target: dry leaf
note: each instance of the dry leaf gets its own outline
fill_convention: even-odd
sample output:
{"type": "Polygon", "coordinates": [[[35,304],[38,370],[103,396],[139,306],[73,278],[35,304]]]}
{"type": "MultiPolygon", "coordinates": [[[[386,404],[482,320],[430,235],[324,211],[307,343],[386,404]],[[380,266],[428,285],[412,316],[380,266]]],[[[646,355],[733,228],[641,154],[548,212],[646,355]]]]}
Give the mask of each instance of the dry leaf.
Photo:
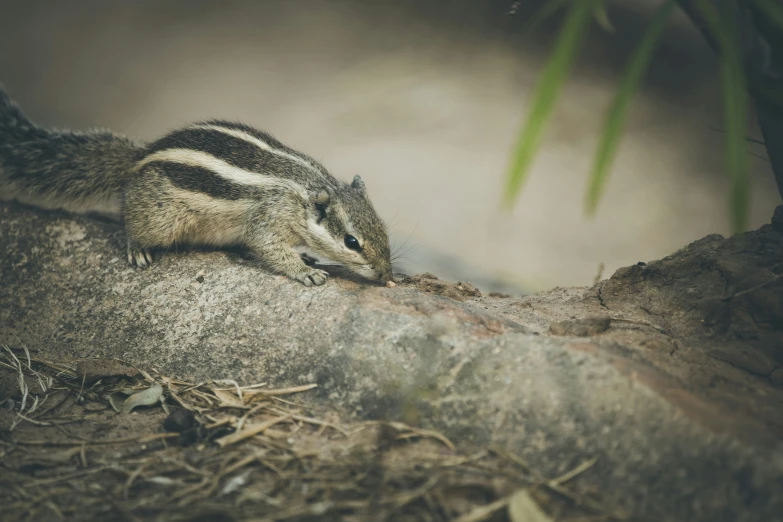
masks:
{"type": "Polygon", "coordinates": [[[118,392],[114,393],[109,396],[109,402],[115,410],[124,413],[130,413],[135,407],[150,405],[154,404],[160,400],[162,395],[163,389],[159,383],[155,383],[147,389],[134,393],[123,400],[123,396],[122,392],[118,392]]]}
{"type": "Polygon", "coordinates": [[[228,407],[242,408],[246,405],[235,394],[230,392],[218,389],[212,389],[212,391],[217,398],[221,401],[221,406],[228,407]]]}
{"type": "Polygon", "coordinates": [[[520,489],[511,496],[508,506],[508,511],[511,522],[553,522],[552,518],[542,511],[537,502],[535,502],[526,489],[520,489]]]}

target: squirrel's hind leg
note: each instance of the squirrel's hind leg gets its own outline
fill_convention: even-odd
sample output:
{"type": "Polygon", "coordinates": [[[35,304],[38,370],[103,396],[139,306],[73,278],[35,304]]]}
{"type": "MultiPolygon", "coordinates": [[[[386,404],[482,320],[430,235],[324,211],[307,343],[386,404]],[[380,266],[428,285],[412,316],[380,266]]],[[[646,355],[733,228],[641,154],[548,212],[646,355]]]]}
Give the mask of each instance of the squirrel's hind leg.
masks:
{"type": "Polygon", "coordinates": [[[154,262],[153,251],[167,248],[181,240],[187,224],[187,219],[182,219],[183,212],[176,203],[176,199],[165,182],[150,168],[145,172],[143,177],[132,180],[125,189],[123,201],[123,216],[127,238],[127,260],[130,265],[143,268],[148,266],[154,262]]]}

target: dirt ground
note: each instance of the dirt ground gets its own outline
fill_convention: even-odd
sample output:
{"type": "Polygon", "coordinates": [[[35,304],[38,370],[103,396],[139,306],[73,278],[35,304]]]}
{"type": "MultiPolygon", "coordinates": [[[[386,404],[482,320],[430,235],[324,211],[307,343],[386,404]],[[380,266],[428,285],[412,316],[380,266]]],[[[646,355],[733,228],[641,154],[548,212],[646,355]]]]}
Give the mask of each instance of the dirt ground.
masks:
{"type": "MultiPolygon", "coordinates": [[[[296,397],[313,389],[318,383],[274,390],[262,383],[240,387],[235,381],[188,383],[112,359],[46,361],[29,352],[19,339],[19,347],[4,346],[0,354],[0,498],[6,520],[438,520],[518,522],[513,511],[533,507],[544,520],[624,520],[626,515],[602,508],[600,492],[581,486],[578,476],[595,464],[589,460],[560,477],[544,477],[519,457],[499,447],[469,447],[454,443],[439,433],[396,422],[381,421],[342,423],[338,413],[300,403],[296,397]]],[[[728,240],[710,236],[660,261],[625,268],[578,297],[556,290],[522,300],[518,314],[532,313],[561,319],[550,323],[548,335],[613,339],[637,348],[644,359],[691,383],[693,388],[745,415],[776,440],[783,436],[781,412],[783,392],[783,301],[781,289],[783,228],[783,206],[770,224],[758,231],[728,240]]],[[[461,301],[482,296],[472,284],[444,282],[431,274],[398,278],[398,283],[461,301]]],[[[508,297],[497,293],[490,298],[501,304],[508,297]]]]}
{"type": "MultiPolygon", "coordinates": [[[[564,521],[630,519],[625,513],[607,509],[612,491],[594,486],[622,465],[616,448],[607,449],[599,464],[573,446],[545,457],[564,471],[548,475],[540,471],[543,450],[521,438],[512,453],[503,447],[473,445],[424,428],[414,409],[388,420],[366,412],[381,411],[386,395],[368,395],[364,417],[350,421],[326,392],[313,402],[307,398],[325,388],[307,355],[300,351],[286,380],[297,387],[274,389],[266,383],[221,381],[187,382],[143,365],[132,366],[113,359],[50,359],[53,352],[41,336],[36,353],[27,349],[23,334],[9,336],[0,348],[0,499],[4,520],[486,520],[517,522],[514,511],[540,509],[539,519],[564,521]],[[315,376],[311,380],[295,381],[304,366],[315,376]]],[[[723,504],[750,520],[779,506],[780,448],[783,428],[783,205],[764,227],[732,237],[707,236],[660,260],[625,267],[591,287],[555,289],[531,296],[484,295],[470,283],[445,281],[432,274],[397,277],[397,289],[383,288],[382,310],[426,292],[439,295],[429,305],[460,311],[459,320],[474,319],[486,335],[501,336],[507,323],[540,343],[528,345],[528,351],[552,356],[537,370],[562,374],[563,351],[547,353],[545,343],[564,337],[572,350],[600,352],[601,360],[618,367],[645,401],[634,405],[646,416],[645,404],[666,402],[667,421],[682,416],[703,428],[694,444],[701,452],[682,465],[692,490],[677,497],[661,494],[660,512],[683,512],[723,487],[736,497],[723,504]],[[736,459],[740,468],[728,466],[715,455],[737,456],[714,442],[722,437],[735,448],[769,457],[769,463],[736,459]],[[761,480],[752,480],[755,464],[761,480]]],[[[36,287],[46,273],[74,273],[72,266],[23,259],[34,247],[60,261],[112,250],[97,227],[77,251],[64,252],[51,217],[31,216],[18,208],[16,222],[32,229],[6,233],[7,249],[20,259],[14,267],[39,267],[34,278],[15,268],[7,282],[15,300],[1,308],[12,324],[25,325],[32,340],[43,308],[78,286],[73,280],[36,287]]],[[[534,407],[515,402],[511,408],[528,416],[522,420],[510,416],[509,432],[536,425],[553,438],[569,435],[568,426],[582,436],[608,417],[575,418],[573,409],[563,408],[556,418],[533,418],[543,401],[534,407]]],[[[629,431],[616,431],[618,445],[631,442],[633,452],[664,453],[689,433],[662,437],[628,414],[629,431]]],[[[576,389],[558,381],[535,381],[565,403],[576,390],[593,402],[622,403],[601,381],[567,376],[580,384],[576,389]]],[[[505,377],[504,368],[481,369],[493,353],[476,351],[471,363],[447,366],[484,382],[505,377]]],[[[91,312],[67,327],[93,342],[115,349],[126,344],[94,338],[101,325],[113,324],[91,312]]],[[[648,474],[653,465],[622,491],[648,495],[658,477],[648,474]]],[[[454,410],[469,423],[493,423],[497,414],[477,414],[475,410],[454,410]]],[[[523,389],[521,381],[482,401],[495,408],[516,390],[523,389]]],[[[373,369],[389,371],[399,364],[383,366],[373,351],[355,355],[373,369]]],[[[208,302],[208,309],[236,309],[239,290],[232,287],[228,304],[208,302]]],[[[180,268],[197,255],[173,262],[177,282],[193,289],[180,268]]],[[[273,358],[263,374],[271,378],[289,361],[273,358]]],[[[345,294],[359,291],[359,284],[342,281],[331,286],[345,294]]],[[[341,385],[349,390],[362,374],[345,372],[341,385]]],[[[282,297],[301,309],[299,287],[282,297]]],[[[389,329],[388,315],[377,320],[384,335],[389,329]]],[[[118,282],[102,269],[95,277],[118,282]]],[[[260,356],[253,352],[254,370],[260,371],[260,356]]],[[[318,303],[308,302],[310,313],[318,315],[318,303]]],[[[408,343],[415,356],[427,351],[408,343]]],[[[178,355],[186,349],[182,342],[174,344],[178,355]]],[[[701,514],[717,515],[709,504],[701,514]]],[[[372,337],[387,352],[393,349],[372,337]]],[[[78,357],[88,350],[78,344],[78,357]]],[[[202,340],[195,352],[205,353],[202,340]]],[[[480,341],[470,337],[470,349],[480,341]]]]}
{"type": "Polygon", "coordinates": [[[187,383],[139,370],[113,359],[89,359],[66,365],[39,360],[24,349],[4,348],[0,358],[0,396],[7,398],[0,412],[0,500],[5,521],[110,520],[294,520],[419,520],[508,521],[511,513],[532,509],[546,521],[549,515],[561,520],[610,520],[616,518],[602,509],[595,491],[579,491],[578,476],[594,464],[590,460],[561,477],[543,478],[520,458],[500,448],[459,448],[438,432],[417,429],[398,422],[340,423],[338,415],[296,404],[296,393],[306,393],[312,386],[273,390],[262,385],[241,387],[229,382],[187,383]],[[123,409],[127,394],[153,389],[153,394],[128,413],[123,409]]]}

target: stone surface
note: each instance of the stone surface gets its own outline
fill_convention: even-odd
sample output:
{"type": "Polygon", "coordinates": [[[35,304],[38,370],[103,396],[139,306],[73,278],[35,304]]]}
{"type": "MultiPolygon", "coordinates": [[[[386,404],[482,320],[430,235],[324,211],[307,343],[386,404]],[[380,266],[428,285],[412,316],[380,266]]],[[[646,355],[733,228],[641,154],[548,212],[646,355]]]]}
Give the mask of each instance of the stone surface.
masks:
{"type": "Polygon", "coordinates": [[[122,228],[111,223],[6,204],[0,205],[0,280],[0,343],[25,345],[48,358],[62,360],[108,355],[172,376],[199,380],[226,378],[283,386],[317,382],[309,401],[341,410],[346,417],[401,419],[442,430],[460,445],[500,444],[517,453],[548,476],[555,476],[594,456],[599,462],[580,479],[598,492],[604,505],[624,509],[640,520],[739,521],[772,520],[783,512],[783,389],[779,386],[781,309],[780,266],[783,237],[770,226],[731,240],[710,236],[661,261],[626,268],[592,288],[557,289],[525,298],[484,297],[468,283],[452,284],[433,277],[400,277],[396,287],[372,286],[330,267],[334,277],[323,287],[306,288],[283,277],[267,274],[235,251],[165,253],[149,270],[136,270],[125,265],[122,228]],[[740,350],[752,353],[753,368],[744,369],[710,354],[740,350]]]}

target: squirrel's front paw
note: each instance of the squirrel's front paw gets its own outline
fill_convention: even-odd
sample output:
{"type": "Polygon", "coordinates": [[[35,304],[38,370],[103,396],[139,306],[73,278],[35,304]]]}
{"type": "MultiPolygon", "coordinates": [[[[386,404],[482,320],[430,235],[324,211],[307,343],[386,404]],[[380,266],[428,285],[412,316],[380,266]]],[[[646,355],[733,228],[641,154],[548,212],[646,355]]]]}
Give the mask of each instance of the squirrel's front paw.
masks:
{"type": "Polygon", "coordinates": [[[296,274],[293,278],[294,279],[301,282],[306,286],[316,286],[324,284],[328,278],[328,273],[319,269],[305,269],[296,274]]]}
{"type": "Polygon", "coordinates": [[[142,268],[146,267],[153,263],[153,259],[152,252],[146,249],[142,249],[128,248],[128,263],[132,266],[136,266],[142,268]]]}

